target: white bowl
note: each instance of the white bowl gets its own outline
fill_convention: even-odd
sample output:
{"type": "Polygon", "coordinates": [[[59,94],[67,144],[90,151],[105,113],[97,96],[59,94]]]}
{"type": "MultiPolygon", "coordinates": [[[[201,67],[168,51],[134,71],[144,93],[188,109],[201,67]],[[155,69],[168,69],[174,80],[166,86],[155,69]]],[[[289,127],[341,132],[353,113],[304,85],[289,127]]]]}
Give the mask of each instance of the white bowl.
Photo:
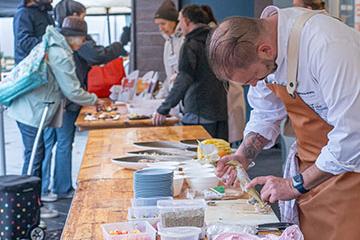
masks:
{"type": "Polygon", "coordinates": [[[193,177],[191,177],[187,178],[187,181],[191,189],[200,192],[204,190],[206,190],[210,188],[218,186],[219,180],[215,175],[216,174],[208,174],[208,175],[193,177]]]}
{"type": "Polygon", "coordinates": [[[180,195],[183,185],[185,177],[183,176],[175,175],[173,181],[173,195],[174,197],[180,195]]]}
{"type": "Polygon", "coordinates": [[[207,175],[211,175],[209,174],[215,175],[215,169],[211,168],[198,168],[193,169],[190,169],[184,170],[185,175],[189,177],[197,177],[207,175]]]}

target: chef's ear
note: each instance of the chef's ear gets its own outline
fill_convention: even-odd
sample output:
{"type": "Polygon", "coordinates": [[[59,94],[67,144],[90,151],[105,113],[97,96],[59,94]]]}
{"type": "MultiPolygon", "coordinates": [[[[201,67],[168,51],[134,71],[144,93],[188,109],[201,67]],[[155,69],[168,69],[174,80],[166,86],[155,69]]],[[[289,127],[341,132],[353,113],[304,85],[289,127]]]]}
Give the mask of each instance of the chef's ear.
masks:
{"type": "Polygon", "coordinates": [[[270,44],[264,43],[262,43],[258,46],[257,51],[258,57],[261,59],[267,60],[271,60],[273,59],[274,51],[270,44]]]}

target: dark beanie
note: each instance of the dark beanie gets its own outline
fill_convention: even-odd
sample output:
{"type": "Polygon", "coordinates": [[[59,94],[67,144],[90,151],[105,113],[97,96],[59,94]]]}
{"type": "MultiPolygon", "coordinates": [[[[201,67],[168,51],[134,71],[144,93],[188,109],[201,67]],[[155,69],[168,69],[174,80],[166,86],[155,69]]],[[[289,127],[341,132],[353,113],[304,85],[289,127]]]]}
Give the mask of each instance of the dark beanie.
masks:
{"type": "Polygon", "coordinates": [[[72,0],[62,0],[55,6],[54,11],[54,15],[57,25],[57,27],[61,27],[64,19],[65,17],[74,15],[74,13],[77,13],[79,15],[82,13],[86,12],[86,7],[82,4],[79,2],[72,0]]]}
{"type": "Polygon", "coordinates": [[[156,12],[154,19],[159,18],[171,21],[177,22],[178,20],[178,14],[179,14],[176,8],[174,3],[170,0],[165,0],[156,12]]]}
{"type": "Polygon", "coordinates": [[[64,19],[62,26],[60,30],[61,34],[62,34],[65,36],[86,36],[87,34],[87,24],[84,20],[79,17],[75,16],[69,16],[64,19]]]}

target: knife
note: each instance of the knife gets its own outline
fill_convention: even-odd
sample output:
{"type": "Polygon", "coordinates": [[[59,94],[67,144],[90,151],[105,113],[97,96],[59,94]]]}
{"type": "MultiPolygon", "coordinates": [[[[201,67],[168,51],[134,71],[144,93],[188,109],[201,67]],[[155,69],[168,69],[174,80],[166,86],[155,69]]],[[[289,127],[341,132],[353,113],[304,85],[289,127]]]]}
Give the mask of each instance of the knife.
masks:
{"type": "Polygon", "coordinates": [[[257,231],[276,231],[280,230],[280,231],[284,230],[288,227],[293,225],[293,223],[283,222],[276,222],[278,223],[273,223],[261,224],[256,227],[257,231]]]}

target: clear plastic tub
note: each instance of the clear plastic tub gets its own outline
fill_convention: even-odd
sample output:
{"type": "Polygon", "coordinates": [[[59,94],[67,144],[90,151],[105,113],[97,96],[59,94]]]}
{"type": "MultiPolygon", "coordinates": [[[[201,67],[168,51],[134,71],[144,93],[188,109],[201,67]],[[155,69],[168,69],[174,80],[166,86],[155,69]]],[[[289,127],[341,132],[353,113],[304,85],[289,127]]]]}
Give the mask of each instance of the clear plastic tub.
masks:
{"type": "Polygon", "coordinates": [[[174,227],[170,228],[164,228],[159,231],[159,234],[161,238],[161,240],[198,240],[200,237],[201,229],[196,227],[174,227]]]}
{"type": "Polygon", "coordinates": [[[146,221],[151,224],[155,229],[158,226],[156,225],[160,220],[159,215],[159,211],[157,207],[151,206],[147,206],[149,207],[132,207],[128,209],[128,220],[131,221],[146,221]]]}
{"type": "Polygon", "coordinates": [[[105,240],[156,240],[156,231],[148,222],[142,221],[135,221],[133,222],[123,222],[106,224],[102,224],[101,226],[103,234],[105,240]],[[128,233],[119,235],[118,234],[114,234],[115,231],[125,231],[128,233]],[[139,231],[135,233],[134,231],[139,231]]]}
{"type": "Polygon", "coordinates": [[[157,205],[160,211],[160,221],[162,226],[166,228],[170,227],[174,227],[191,226],[200,228],[204,226],[205,220],[205,214],[206,204],[205,200],[201,199],[197,199],[193,200],[166,200],[158,201],[157,205]]]}
{"type": "Polygon", "coordinates": [[[157,206],[157,202],[161,200],[171,200],[174,198],[170,197],[154,197],[152,198],[141,198],[131,199],[131,203],[132,207],[152,206],[157,206]]]}

